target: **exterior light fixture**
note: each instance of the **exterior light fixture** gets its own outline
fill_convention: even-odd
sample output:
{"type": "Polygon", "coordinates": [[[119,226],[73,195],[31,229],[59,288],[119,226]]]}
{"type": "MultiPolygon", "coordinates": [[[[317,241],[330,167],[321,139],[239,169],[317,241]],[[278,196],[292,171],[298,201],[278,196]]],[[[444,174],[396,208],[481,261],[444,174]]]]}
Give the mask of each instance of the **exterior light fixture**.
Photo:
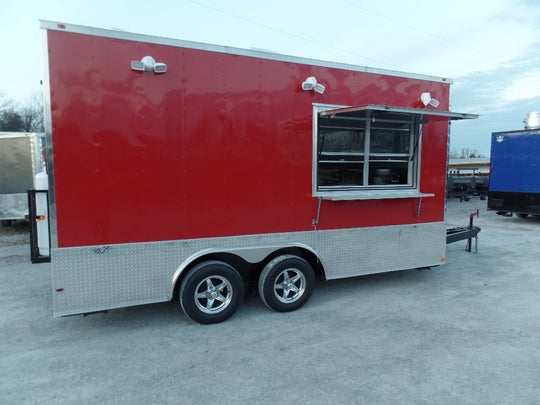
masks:
{"type": "Polygon", "coordinates": [[[154,58],[150,56],[145,56],[139,61],[135,60],[131,61],[131,69],[138,71],[147,71],[157,73],[165,73],[167,70],[167,65],[164,63],[156,62],[154,58]]]}
{"type": "Polygon", "coordinates": [[[306,91],[313,90],[319,94],[323,94],[325,90],[325,86],[321,84],[317,83],[317,81],[315,77],[308,77],[302,84],[302,89],[306,91]]]}
{"type": "Polygon", "coordinates": [[[440,105],[439,101],[433,98],[431,98],[431,96],[429,92],[426,92],[421,94],[421,100],[425,107],[429,105],[435,108],[436,108],[440,105]]]}

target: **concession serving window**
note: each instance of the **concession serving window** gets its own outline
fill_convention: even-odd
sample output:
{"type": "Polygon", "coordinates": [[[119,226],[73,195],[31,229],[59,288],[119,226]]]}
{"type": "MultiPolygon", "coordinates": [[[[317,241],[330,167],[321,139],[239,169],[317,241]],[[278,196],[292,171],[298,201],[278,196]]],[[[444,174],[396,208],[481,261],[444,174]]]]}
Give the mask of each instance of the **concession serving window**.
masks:
{"type": "Polygon", "coordinates": [[[411,197],[428,196],[432,194],[422,194],[419,189],[420,155],[422,132],[422,125],[430,121],[475,118],[479,116],[470,114],[376,105],[366,105],[350,107],[340,107],[314,104],[314,154],[313,181],[314,195],[334,199],[404,198],[411,197]]]}

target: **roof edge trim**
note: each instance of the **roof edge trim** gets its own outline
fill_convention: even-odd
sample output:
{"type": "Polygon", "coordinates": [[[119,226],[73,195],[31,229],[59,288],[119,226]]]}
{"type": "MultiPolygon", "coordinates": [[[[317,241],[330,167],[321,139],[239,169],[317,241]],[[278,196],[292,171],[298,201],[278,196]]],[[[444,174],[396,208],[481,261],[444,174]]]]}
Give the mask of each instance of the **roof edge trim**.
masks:
{"type": "Polygon", "coordinates": [[[270,60],[287,62],[331,68],[342,69],[366,73],[387,75],[391,76],[451,84],[453,80],[448,78],[404,72],[386,69],[368,67],[350,64],[313,59],[257,50],[253,50],[184,40],[142,34],[125,31],[101,28],[44,20],[40,20],[40,29],[83,34],[110,38],[127,40],[185,48],[230,54],[235,55],[260,58],[270,60]]]}

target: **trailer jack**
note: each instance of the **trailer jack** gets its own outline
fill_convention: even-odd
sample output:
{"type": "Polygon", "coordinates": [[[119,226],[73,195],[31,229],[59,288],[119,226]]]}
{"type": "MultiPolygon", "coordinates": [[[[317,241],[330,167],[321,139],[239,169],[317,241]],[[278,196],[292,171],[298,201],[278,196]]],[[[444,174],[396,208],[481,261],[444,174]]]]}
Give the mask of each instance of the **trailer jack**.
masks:
{"type": "Polygon", "coordinates": [[[461,227],[451,228],[447,229],[447,233],[446,242],[448,244],[458,241],[467,239],[466,251],[471,253],[472,249],[472,239],[475,238],[475,252],[477,252],[478,244],[478,234],[481,230],[479,227],[473,226],[474,216],[479,217],[479,209],[477,211],[469,215],[469,226],[465,227],[461,227]]]}

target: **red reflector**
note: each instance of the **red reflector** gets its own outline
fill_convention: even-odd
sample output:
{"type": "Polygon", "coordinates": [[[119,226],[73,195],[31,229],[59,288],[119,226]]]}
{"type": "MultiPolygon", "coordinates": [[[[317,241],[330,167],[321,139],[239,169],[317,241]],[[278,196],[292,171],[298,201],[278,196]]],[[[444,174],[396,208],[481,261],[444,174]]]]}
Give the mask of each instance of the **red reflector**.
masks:
{"type": "Polygon", "coordinates": [[[64,24],[57,24],[57,27],[61,29],[65,29],[66,27],[66,25],[64,24]]]}
{"type": "Polygon", "coordinates": [[[60,289],[56,289],[56,292],[62,292],[65,290],[62,288],[58,288],[60,289]]]}

